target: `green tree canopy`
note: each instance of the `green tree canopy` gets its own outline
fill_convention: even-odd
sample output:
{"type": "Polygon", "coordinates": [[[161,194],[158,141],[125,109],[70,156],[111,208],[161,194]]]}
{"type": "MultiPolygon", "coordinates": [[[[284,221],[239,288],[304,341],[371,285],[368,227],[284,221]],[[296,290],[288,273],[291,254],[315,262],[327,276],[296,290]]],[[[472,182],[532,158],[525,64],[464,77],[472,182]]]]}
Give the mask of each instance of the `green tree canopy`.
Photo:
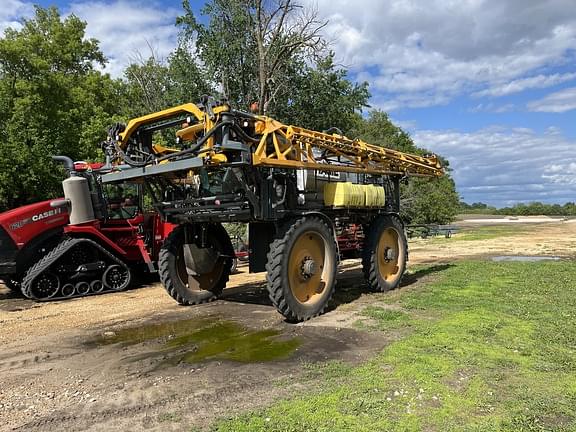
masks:
{"type": "Polygon", "coordinates": [[[4,209],[45,198],[59,192],[58,182],[61,176],[49,157],[56,154],[64,154],[76,159],[94,158],[98,153],[98,145],[112,116],[118,112],[119,84],[97,71],[95,67],[104,65],[105,59],[95,40],[85,38],[85,23],[73,15],[63,19],[56,8],[44,9],[37,7],[35,17],[24,21],[21,30],[7,29],[0,43],[0,144],[2,148],[0,155],[0,207],[4,209]]]}
{"type": "Polygon", "coordinates": [[[353,83],[348,79],[346,70],[335,65],[333,52],[319,59],[313,66],[306,65],[304,61],[293,60],[294,68],[289,85],[285,86],[284,91],[279,92],[270,110],[272,115],[287,123],[309,128],[320,131],[335,127],[345,132],[349,132],[358,122],[360,110],[368,105],[369,94],[367,82],[359,84],[353,83]]]}
{"type": "MultiPolygon", "coordinates": [[[[448,163],[444,160],[444,165],[447,171],[445,176],[436,179],[420,178],[414,178],[401,188],[401,213],[406,222],[410,224],[429,224],[436,223],[443,224],[451,222],[459,210],[459,197],[456,191],[455,184],[449,174],[448,163]]],[[[377,110],[372,110],[366,119],[360,118],[352,132],[354,137],[360,138],[367,142],[400,151],[423,155],[429,152],[425,149],[417,147],[408,133],[392,123],[388,115],[384,112],[377,110]]]]}
{"type": "Polygon", "coordinates": [[[124,73],[125,79],[125,103],[124,112],[127,117],[134,117],[162,110],[166,108],[188,102],[197,102],[202,95],[211,93],[211,88],[206,79],[205,74],[200,68],[197,62],[197,58],[184,46],[180,46],[164,61],[158,59],[153,53],[146,59],[133,63],[127,67],[124,73]]]}

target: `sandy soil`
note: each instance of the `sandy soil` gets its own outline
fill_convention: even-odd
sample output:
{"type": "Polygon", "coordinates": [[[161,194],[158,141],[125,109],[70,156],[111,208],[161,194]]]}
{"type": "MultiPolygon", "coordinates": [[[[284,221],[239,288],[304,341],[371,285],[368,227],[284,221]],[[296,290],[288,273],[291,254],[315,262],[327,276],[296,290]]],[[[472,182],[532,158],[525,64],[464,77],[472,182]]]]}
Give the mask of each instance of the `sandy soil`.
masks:
{"type": "MultiPolygon", "coordinates": [[[[0,430],[189,430],[194,425],[203,426],[218,418],[269,404],[276,399],[314,387],[314,373],[309,365],[333,359],[355,364],[368,358],[391,341],[380,334],[355,330],[353,325],[364,306],[374,303],[374,296],[364,292],[358,260],[343,261],[338,281],[339,294],[331,311],[305,324],[288,325],[269,303],[264,287],[264,274],[251,275],[244,272],[232,276],[225,298],[211,304],[185,308],[178,306],[158,283],[125,292],[50,303],[35,303],[15,296],[4,287],[0,288],[0,430]],[[150,325],[167,324],[177,326],[182,320],[204,322],[224,321],[238,324],[243,338],[262,330],[278,332],[273,340],[298,340],[298,347],[286,357],[270,361],[241,362],[222,359],[172,363],[166,347],[173,335],[168,331],[157,338],[129,345],[120,343],[102,344],[95,343],[128,328],[139,328],[145,333],[150,325]]],[[[410,263],[446,263],[454,260],[501,255],[556,255],[573,259],[576,252],[576,222],[554,221],[540,224],[521,224],[521,232],[510,236],[478,241],[440,238],[410,241],[410,263]]],[[[402,289],[410,289],[421,282],[410,276],[402,289]]]]}

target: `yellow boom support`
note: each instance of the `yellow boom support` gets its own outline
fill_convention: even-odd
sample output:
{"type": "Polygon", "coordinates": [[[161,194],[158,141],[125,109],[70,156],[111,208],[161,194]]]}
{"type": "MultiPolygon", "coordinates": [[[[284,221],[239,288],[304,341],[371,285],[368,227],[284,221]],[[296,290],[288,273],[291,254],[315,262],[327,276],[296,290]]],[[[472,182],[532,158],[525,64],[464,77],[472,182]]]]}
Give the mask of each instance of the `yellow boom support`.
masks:
{"type": "MultiPolygon", "coordinates": [[[[207,110],[189,103],[131,120],[124,131],[118,137],[117,145],[124,151],[134,131],[143,125],[166,120],[178,116],[188,116],[186,123],[175,133],[181,141],[195,141],[210,134],[211,129],[221,127],[223,122],[234,123],[253,138],[248,142],[252,153],[252,165],[259,166],[281,167],[295,169],[307,169],[338,172],[348,172],[390,175],[424,176],[437,177],[444,173],[437,156],[418,156],[370,144],[358,139],[351,139],[342,135],[325,133],[283,124],[271,118],[233,111],[228,105],[220,105],[207,110]]],[[[210,136],[195,153],[209,160],[214,164],[227,162],[214,138],[210,136]]],[[[151,150],[158,156],[178,152],[178,149],[154,145],[151,150]]]]}

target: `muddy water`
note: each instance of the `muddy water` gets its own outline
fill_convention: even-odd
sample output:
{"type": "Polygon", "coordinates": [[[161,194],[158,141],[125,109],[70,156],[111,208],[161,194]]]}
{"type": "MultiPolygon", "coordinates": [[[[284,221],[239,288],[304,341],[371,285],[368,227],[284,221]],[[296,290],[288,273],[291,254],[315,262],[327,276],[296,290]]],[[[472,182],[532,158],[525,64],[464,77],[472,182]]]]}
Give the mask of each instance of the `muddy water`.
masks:
{"type": "Polygon", "coordinates": [[[272,329],[258,330],[249,329],[236,322],[212,317],[207,318],[182,320],[127,328],[113,332],[106,332],[101,336],[88,342],[87,345],[95,347],[104,345],[119,344],[123,346],[142,344],[147,345],[149,353],[144,357],[158,357],[163,365],[176,365],[182,363],[196,363],[209,360],[230,360],[244,363],[263,362],[286,359],[301,345],[300,337],[283,337],[280,331],[272,329]]]}
{"type": "Polygon", "coordinates": [[[499,262],[529,262],[550,261],[558,261],[562,258],[558,256],[532,256],[510,255],[505,255],[503,256],[498,256],[492,257],[492,261],[499,262]]]}

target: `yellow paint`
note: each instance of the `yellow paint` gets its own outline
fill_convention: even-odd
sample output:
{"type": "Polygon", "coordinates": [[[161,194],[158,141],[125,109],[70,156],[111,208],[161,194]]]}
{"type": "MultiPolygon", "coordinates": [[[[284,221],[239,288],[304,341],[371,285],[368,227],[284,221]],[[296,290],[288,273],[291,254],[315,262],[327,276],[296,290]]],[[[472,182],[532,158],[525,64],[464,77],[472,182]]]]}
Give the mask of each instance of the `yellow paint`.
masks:
{"type": "MultiPolygon", "coordinates": [[[[336,172],[349,172],[382,175],[406,175],[427,177],[431,176],[438,177],[445,174],[436,155],[425,157],[401,152],[370,144],[360,140],[353,140],[338,134],[329,134],[310,130],[295,126],[285,125],[269,117],[255,115],[254,130],[255,137],[260,141],[252,145],[252,163],[256,166],[308,169],[336,172]],[[327,155],[332,159],[329,163],[322,158],[327,155]],[[339,163],[333,162],[337,158],[339,163]]],[[[230,111],[229,105],[214,107],[210,115],[201,110],[197,105],[189,103],[130,120],[125,131],[120,136],[119,146],[124,150],[131,135],[141,126],[183,115],[192,115],[197,122],[177,131],[176,135],[185,141],[195,141],[210,130],[221,121],[221,114],[230,111]]],[[[215,136],[208,138],[199,152],[212,163],[225,163],[227,159],[215,145],[215,136]]],[[[368,203],[379,203],[383,200],[381,191],[364,192],[364,200],[368,203]]],[[[152,149],[158,156],[178,150],[156,145],[152,149]]]]}

